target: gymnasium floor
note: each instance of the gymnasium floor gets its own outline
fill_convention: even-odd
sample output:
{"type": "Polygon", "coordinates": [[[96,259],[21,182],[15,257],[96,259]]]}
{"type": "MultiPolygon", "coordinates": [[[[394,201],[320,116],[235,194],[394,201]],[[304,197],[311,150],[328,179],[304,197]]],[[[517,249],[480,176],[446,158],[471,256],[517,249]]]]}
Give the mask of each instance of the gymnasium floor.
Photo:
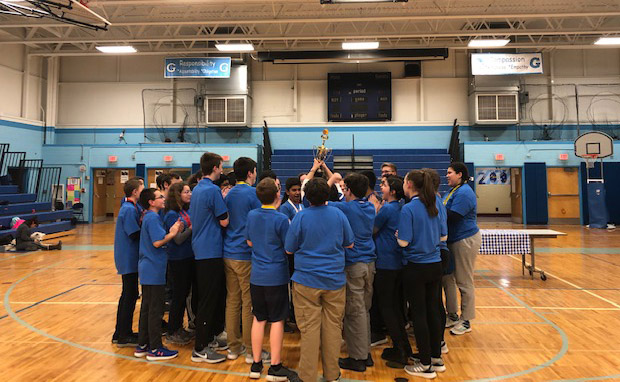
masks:
{"type": "MultiPolygon", "coordinates": [[[[444,357],[448,372],[440,374],[437,380],[510,380],[523,381],[620,379],[620,261],[620,231],[589,230],[578,226],[554,226],[550,228],[569,233],[565,238],[538,240],[537,265],[548,273],[548,281],[521,277],[520,258],[509,256],[479,256],[476,269],[477,318],[473,323],[473,332],[460,337],[446,335],[450,352],[444,357]]],[[[131,348],[118,349],[110,343],[121,279],[115,274],[112,249],[114,224],[110,223],[78,226],[74,235],[62,238],[64,246],[61,252],[0,253],[0,290],[4,299],[0,311],[0,343],[3,347],[0,363],[0,381],[190,381],[247,381],[248,366],[241,359],[214,365],[192,363],[189,358],[191,345],[170,348],[180,349],[180,357],[165,363],[150,363],[133,357],[131,348]]],[[[372,348],[376,366],[363,373],[343,372],[344,381],[393,381],[395,377],[415,379],[400,370],[388,369],[379,358],[382,347],[372,348]]],[[[296,367],[299,359],[298,336],[286,334],[284,355],[285,364],[296,367]]],[[[509,228],[511,224],[485,223],[482,228],[509,228]]]]}

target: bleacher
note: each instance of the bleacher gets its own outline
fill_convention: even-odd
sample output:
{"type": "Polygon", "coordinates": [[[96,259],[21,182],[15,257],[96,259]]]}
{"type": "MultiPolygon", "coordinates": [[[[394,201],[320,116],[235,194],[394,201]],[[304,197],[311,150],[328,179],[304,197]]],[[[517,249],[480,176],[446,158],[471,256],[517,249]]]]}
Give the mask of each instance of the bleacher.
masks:
{"type": "MultiPolygon", "coordinates": [[[[398,175],[403,176],[411,169],[432,168],[437,170],[441,178],[440,193],[449,190],[445,177],[446,172],[450,162],[450,156],[446,149],[380,149],[378,150],[355,150],[355,158],[371,158],[372,164],[372,169],[379,179],[381,175],[381,165],[385,162],[394,163],[398,169],[398,175]]],[[[275,150],[271,158],[272,162],[272,169],[278,176],[283,187],[288,177],[294,177],[303,172],[308,172],[312,165],[314,156],[312,150],[275,150]]],[[[334,150],[332,154],[326,163],[330,168],[334,169],[334,158],[352,156],[351,150],[334,150]]],[[[379,182],[376,183],[375,190],[379,191],[379,182]]],[[[361,165],[355,169],[365,169],[361,165]]]]}
{"type": "Polygon", "coordinates": [[[68,231],[74,228],[72,222],[73,214],[72,210],[53,210],[51,198],[51,185],[42,184],[41,175],[43,169],[42,162],[40,168],[28,169],[24,167],[19,174],[23,174],[22,184],[23,190],[16,184],[4,184],[12,182],[10,172],[20,166],[24,166],[25,161],[21,158],[19,162],[11,161],[8,145],[2,144],[2,149],[0,153],[0,198],[0,237],[9,234],[15,236],[16,231],[11,229],[11,220],[17,216],[24,220],[36,217],[40,225],[35,229],[38,233],[53,234],[68,231]]]}

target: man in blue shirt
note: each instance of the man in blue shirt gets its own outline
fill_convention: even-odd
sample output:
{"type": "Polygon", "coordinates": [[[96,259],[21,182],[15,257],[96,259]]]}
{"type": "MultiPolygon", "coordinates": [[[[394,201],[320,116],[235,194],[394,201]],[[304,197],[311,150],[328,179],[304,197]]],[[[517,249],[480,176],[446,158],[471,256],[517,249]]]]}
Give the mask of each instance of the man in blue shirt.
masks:
{"type": "Polygon", "coordinates": [[[214,351],[208,345],[218,333],[217,321],[220,317],[225,298],[224,283],[224,267],[222,257],[222,235],[221,228],[229,225],[228,212],[219,187],[212,183],[219,179],[222,169],[222,157],[217,154],[208,152],[203,154],[200,161],[203,178],[193,190],[189,213],[192,219],[192,248],[195,256],[196,290],[198,297],[196,320],[196,333],[195,346],[191,359],[195,362],[215,363],[224,361],[226,357],[214,351]]]}
{"type": "Polygon", "coordinates": [[[268,371],[268,380],[285,380],[294,381],[298,374],[282,366],[281,355],[284,327],[284,321],[288,316],[288,287],[289,277],[287,256],[284,250],[284,242],[289,226],[288,218],[275,210],[279,202],[279,188],[273,178],[265,178],[257,185],[256,194],[262,204],[261,208],[250,211],[247,218],[246,238],[248,244],[252,249],[252,265],[250,285],[254,318],[252,325],[252,365],[250,371],[250,378],[256,379],[260,377],[263,367],[262,359],[264,330],[267,322],[271,323],[270,337],[271,349],[271,365],[268,371]]]}
{"type": "Polygon", "coordinates": [[[178,351],[172,351],[164,347],[162,343],[162,330],[161,321],[163,317],[165,293],[167,256],[164,246],[177,235],[178,231],[183,228],[183,223],[179,220],[170,227],[169,233],[165,231],[159,212],[164,206],[165,197],[160,191],[153,188],[149,188],[142,191],[140,195],[140,203],[146,211],[142,223],[139,248],[139,254],[138,271],[143,293],[140,312],[138,344],[133,355],[137,357],[145,357],[150,361],[158,361],[170,359],[178,356],[178,351]]]}
{"type": "MultiPolygon", "coordinates": [[[[256,190],[252,186],[256,179],[256,162],[249,157],[240,157],[234,162],[233,167],[237,183],[226,195],[225,201],[229,214],[230,223],[227,228],[225,233],[223,251],[227,293],[226,298],[226,327],[229,348],[227,357],[231,360],[237,359],[251,344],[252,306],[250,291],[251,259],[251,249],[246,242],[245,236],[247,216],[250,211],[259,208],[261,204],[256,195],[256,190]],[[240,320],[242,324],[242,333],[240,333],[239,326],[240,320]]],[[[251,355],[246,352],[246,360],[251,361],[251,355]]],[[[269,356],[265,354],[265,360],[269,356]]]]}
{"type": "Polygon", "coordinates": [[[285,186],[286,190],[285,191],[286,193],[280,206],[279,211],[287,216],[290,221],[292,221],[296,214],[303,209],[303,206],[301,198],[301,182],[298,177],[291,177],[286,180],[285,186]]]}
{"type": "Polygon", "coordinates": [[[346,277],[344,272],[345,262],[345,248],[353,248],[354,236],[346,216],[336,208],[325,205],[331,190],[323,178],[315,178],[307,182],[304,194],[312,206],[299,212],[293,220],[286,236],[285,249],[289,254],[295,254],[295,271],[292,277],[293,285],[293,295],[297,325],[301,333],[301,350],[299,368],[302,381],[317,381],[318,356],[320,347],[325,380],[330,381],[338,380],[340,373],[338,362],[342,336],[342,321],[344,313],[346,295],[345,291],[346,277]]]}
{"type": "Polygon", "coordinates": [[[340,209],[347,217],[355,236],[355,247],[346,250],[346,307],[344,321],[344,337],[350,357],[340,359],[339,364],[341,368],[354,371],[365,372],[367,366],[372,366],[373,362],[370,353],[370,319],[369,312],[372,302],[373,284],[375,272],[375,262],[376,258],[374,241],[372,237],[375,217],[375,207],[365,198],[369,182],[366,176],[356,173],[351,173],[344,178],[345,186],[343,192],[347,202],[329,203],[340,209]]]}
{"type": "Polygon", "coordinates": [[[118,304],[116,326],[112,341],[120,347],[132,347],[137,345],[137,334],[132,331],[133,316],[138,295],[138,249],[139,245],[141,209],[138,205],[138,198],[144,187],[138,179],[129,179],[124,186],[125,200],[121,206],[116,223],[114,245],[114,258],[117,271],[122,277],[122,292],[118,304]]]}

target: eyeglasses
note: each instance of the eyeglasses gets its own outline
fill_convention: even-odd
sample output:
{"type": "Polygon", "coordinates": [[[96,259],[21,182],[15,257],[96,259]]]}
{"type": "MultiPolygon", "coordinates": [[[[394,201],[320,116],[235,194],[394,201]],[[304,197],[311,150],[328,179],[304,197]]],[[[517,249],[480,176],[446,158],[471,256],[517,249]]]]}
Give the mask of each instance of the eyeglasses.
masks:
{"type": "Polygon", "coordinates": [[[165,196],[163,195],[159,195],[161,196],[154,198],[157,199],[165,199],[165,196]]]}
{"type": "Polygon", "coordinates": [[[184,191],[181,193],[186,194],[190,194],[193,192],[190,190],[186,190],[188,191],[184,191]]]}

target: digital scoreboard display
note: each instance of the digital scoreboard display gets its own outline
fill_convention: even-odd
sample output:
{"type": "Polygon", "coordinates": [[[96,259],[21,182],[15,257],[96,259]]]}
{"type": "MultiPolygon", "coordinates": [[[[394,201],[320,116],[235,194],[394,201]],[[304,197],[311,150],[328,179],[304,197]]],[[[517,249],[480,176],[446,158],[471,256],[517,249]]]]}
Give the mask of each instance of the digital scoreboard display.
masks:
{"type": "Polygon", "coordinates": [[[328,122],[379,121],[388,121],[392,119],[391,100],[391,72],[381,72],[377,73],[328,73],[328,122]]]}

